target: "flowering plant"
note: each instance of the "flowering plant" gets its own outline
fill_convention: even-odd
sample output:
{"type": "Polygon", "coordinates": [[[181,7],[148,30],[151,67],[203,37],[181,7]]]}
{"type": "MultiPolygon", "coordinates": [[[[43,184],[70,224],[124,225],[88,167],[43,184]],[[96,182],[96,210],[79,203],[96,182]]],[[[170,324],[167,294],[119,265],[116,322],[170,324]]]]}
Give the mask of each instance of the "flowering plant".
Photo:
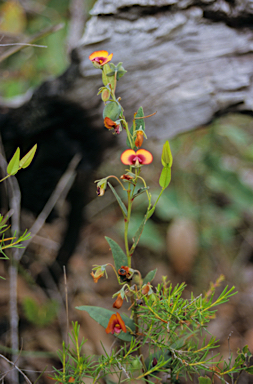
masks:
{"type": "Polygon", "coordinates": [[[117,82],[126,72],[121,61],[116,65],[110,62],[113,55],[105,51],[96,51],[89,56],[95,68],[102,70],[103,86],[98,90],[104,104],[103,116],[105,128],[117,135],[125,130],[128,148],[120,156],[121,162],[128,167],[120,177],[113,175],[107,176],[97,181],[97,196],[103,196],[108,186],[118,202],[124,221],[124,250],[111,238],[105,237],[113,255],[114,264],[96,265],[91,273],[95,284],[106,275],[106,268],[113,268],[120,288],[114,293],[112,307],[120,310],[124,301],[129,302],[128,315],[111,310],[94,306],[81,306],[77,309],[85,311],[104,328],[106,333],[114,336],[119,343],[113,343],[111,352],[97,358],[89,356],[81,356],[78,341],[78,324],[73,325],[72,338],[76,350],[71,350],[63,344],[62,360],[63,364],[63,371],[57,371],[55,377],[56,381],[66,383],[74,378],[76,383],[84,383],[87,377],[92,378],[93,383],[103,382],[114,383],[137,381],[148,383],[176,383],[182,377],[198,375],[200,384],[209,384],[216,378],[223,382],[229,379],[233,382],[234,375],[239,375],[243,370],[253,374],[253,368],[249,362],[252,355],[247,346],[240,350],[235,360],[231,356],[228,362],[222,362],[222,357],[210,353],[217,345],[215,337],[203,337],[208,322],[215,317],[215,307],[227,301],[235,292],[234,288],[225,287],[217,298],[214,290],[222,284],[223,275],[215,282],[206,294],[186,299],[182,297],[185,287],[184,283],[173,286],[165,277],[156,287],[151,285],[157,270],[150,271],[146,276],[142,276],[141,271],[134,269],[132,265],[132,259],[146,223],[150,219],[163,192],[170,184],[173,159],[168,140],[164,145],[161,157],[162,168],[159,180],[161,190],[156,200],[152,202],[152,196],[141,173],[142,167],[150,164],[153,160],[152,154],[141,146],[146,138],[145,119],[150,116],[145,116],[141,106],[135,114],[130,128],[124,116],[124,110],[120,102],[121,98],[116,98],[116,90],[117,82]],[[131,243],[129,241],[128,231],[134,200],[144,193],[147,198],[147,208],[143,219],[131,243]],[[111,177],[115,179],[126,195],[126,200],[122,199],[116,188],[108,181],[111,177]],[[203,373],[209,376],[204,377],[203,373]]]}

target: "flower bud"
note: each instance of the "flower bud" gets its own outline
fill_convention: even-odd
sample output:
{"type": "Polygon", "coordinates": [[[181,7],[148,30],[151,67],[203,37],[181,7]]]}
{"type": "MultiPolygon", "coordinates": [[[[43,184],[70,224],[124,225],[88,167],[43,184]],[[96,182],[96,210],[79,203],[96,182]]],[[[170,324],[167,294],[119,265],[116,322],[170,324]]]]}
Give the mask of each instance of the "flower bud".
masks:
{"type": "Polygon", "coordinates": [[[102,92],[101,96],[102,100],[103,102],[104,100],[104,102],[109,100],[110,96],[110,93],[108,89],[104,89],[102,92]]]}
{"type": "Polygon", "coordinates": [[[113,304],[113,307],[118,309],[121,308],[121,307],[123,303],[123,299],[120,293],[119,293],[116,300],[113,304]]]}
{"type": "Polygon", "coordinates": [[[141,130],[137,131],[135,143],[135,145],[137,148],[141,147],[141,146],[143,142],[143,132],[144,131],[141,130]]]}
{"type": "Polygon", "coordinates": [[[169,167],[169,169],[172,165],[173,159],[169,143],[168,139],[164,144],[161,159],[162,165],[165,167],[169,167]]]}
{"type": "Polygon", "coordinates": [[[107,185],[107,178],[105,178],[98,181],[94,181],[97,182],[97,195],[99,196],[103,196],[105,192],[107,185]]]}
{"type": "Polygon", "coordinates": [[[95,270],[95,274],[92,270],[91,275],[92,276],[95,283],[97,283],[100,278],[104,276],[105,271],[101,268],[98,268],[95,270]]]}

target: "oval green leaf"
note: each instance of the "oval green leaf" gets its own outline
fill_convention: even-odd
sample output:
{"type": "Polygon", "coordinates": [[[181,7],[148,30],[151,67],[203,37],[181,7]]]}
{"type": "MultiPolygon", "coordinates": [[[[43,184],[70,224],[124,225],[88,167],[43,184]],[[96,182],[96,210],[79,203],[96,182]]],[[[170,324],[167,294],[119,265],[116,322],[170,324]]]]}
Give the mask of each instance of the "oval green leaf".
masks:
{"type": "Polygon", "coordinates": [[[127,256],[125,254],[122,250],[121,248],[115,241],[108,237],[105,237],[105,238],[109,245],[111,249],[114,260],[115,267],[117,271],[122,267],[120,266],[127,266],[128,264],[127,256]]]}
{"type": "Polygon", "coordinates": [[[154,278],[156,274],[157,270],[157,267],[155,270],[151,270],[145,277],[143,280],[143,284],[147,284],[147,283],[152,281],[154,278]]]}
{"type": "Polygon", "coordinates": [[[24,169],[25,168],[29,166],[33,159],[36,151],[37,149],[37,144],[35,144],[29,152],[20,160],[19,165],[20,167],[24,169]]]}
{"type": "Polygon", "coordinates": [[[171,168],[169,167],[164,167],[162,171],[160,176],[159,183],[162,188],[167,188],[170,183],[171,179],[171,168]]]}
{"type": "Polygon", "coordinates": [[[7,173],[10,175],[14,175],[18,172],[19,168],[20,150],[20,148],[18,147],[15,152],[9,163],[7,167],[7,173]]]}
{"type": "Polygon", "coordinates": [[[125,218],[126,216],[127,218],[127,210],[125,205],[121,199],[112,185],[108,182],[108,184],[114,195],[117,200],[120,207],[125,218]]]}

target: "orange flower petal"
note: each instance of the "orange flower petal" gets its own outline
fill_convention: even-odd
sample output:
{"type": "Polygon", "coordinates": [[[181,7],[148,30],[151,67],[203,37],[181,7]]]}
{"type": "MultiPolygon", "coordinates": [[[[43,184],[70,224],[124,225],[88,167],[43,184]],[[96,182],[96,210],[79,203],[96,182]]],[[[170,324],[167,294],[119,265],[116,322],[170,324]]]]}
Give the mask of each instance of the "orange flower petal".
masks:
{"type": "Polygon", "coordinates": [[[113,314],[109,320],[106,330],[106,332],[107,334],[112,333],[113,333],[114,329],[114,326],[117,322],[117,315],[115,314],[113,314]]]}
{"type": "Polygon", "coordinates": [[[104,121],[104,125],[107,129],[111,129],[116,127],[117,125],[115,122],[108,117],[105,117],[104,121]]]}
{"type": "Polygon", "coordinates": [[[122,330],[122,331],[126,333],[127,332],[125,324],[121,317],[119,313],[117,312],[116,314],[118,322],[119,323],[122,330]]]}
{"type": "Polygon", "coordinates": [[[131,158],[131,156],[135,155],[135,151],[131,149],[127,149],[129,150],[125,150],[121,155],[121,159],[120,157],[122,163],[126,165],[131,165],[133,164],[131,158]]]}
{"type": "Polygon", "coordinates": [[[108,51],[102,50],[98,51],[93,52],[90,56],[89,54],[89,59],[92,60],[97,57],[102,57],[107,58],[108,54],[108,51]]]}
{"type": "Polygon", "coordinates": [[[107,59],[106,63],[110,61],[112,58],[113,57],[113,53],[111,53],[107,58],[107,59]]]}
{"type": "Polygon", "coordinates": [[[136,153],[137,157],[138,156],[140,155],[144,157],[142,164],[146,164],[144,165],[150,164],[153,160],[153,155],[148,151],[144,149],[139,149],[136,153]]]}

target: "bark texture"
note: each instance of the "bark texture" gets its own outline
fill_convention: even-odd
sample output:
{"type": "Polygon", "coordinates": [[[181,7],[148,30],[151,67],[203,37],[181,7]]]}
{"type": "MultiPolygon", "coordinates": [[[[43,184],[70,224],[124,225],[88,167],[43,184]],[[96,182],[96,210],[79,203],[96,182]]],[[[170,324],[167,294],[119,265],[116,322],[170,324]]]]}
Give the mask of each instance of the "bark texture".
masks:
{"type": "MultiPolygon", "coordinates": [[[[25,152],[37,141],[39,148],[38,157],[30,171],[18,174],[23,198],[23,205],[37,214],[43,207],[70,161],[77,152],[81,155],[77,178],[69,197],[71,206],[68,225],[62,246],[55,262],[61,265],[66,264],[75,247],[80,227],[83,222],[83,208],[88,201],[87,184],[93,169],[99,165],[106,149],[117,140],[103,128],[102,116],[103,104],[97,94],[98,88],[102,86],[101,72],[93,67],[88,57],[95,50],[105,49],[114,54],[113,61],[116,65],[121,60],[128,73],[118,82],[117,95],[121,97],[127,120],[131,122],[134,113],[142,105],[147,116],[157,110],[157,115],[147,120],[147,133],[149,138],[166,139],[180,133],[210,122],[215,116],[229,111],[249,113],[253,111],[253,0],[201,0],[98,0],[92,11],[92,16],[86,26],[85,33],[72,52],[70,66],[62,76],[45,82],[21,105],[6,105],[0,108],[0,125],[3,141],[9,158],[14,148],[21,146],[25,152]]],[[[119,141],[122,137],[125,143],[125,135],[119,135],[119,141]]]]}
{"type": "Polygon", "coordinates": [[[113,62],[122,61],[128,72],[119,82],[118,93],[130,119],[139,106],[143,105],[146,114],[158,111],[157,115],[148,121],[151,127],[148,131],[149,137],[165,138],[207,123],[216,115],[231,111],[253,112],[253,0],[218,1],[170,0],[98,0],[92,11],[92,17],[87,26],[76,52],[80,60],[80,72],[85,79],[78,88],[82,105],[87,109],[94,110],[98,103],[96,89],[101,84],[100,73],[90,65],[88,55],[95,50],[104,49],[114,53],[113,62]]]}

